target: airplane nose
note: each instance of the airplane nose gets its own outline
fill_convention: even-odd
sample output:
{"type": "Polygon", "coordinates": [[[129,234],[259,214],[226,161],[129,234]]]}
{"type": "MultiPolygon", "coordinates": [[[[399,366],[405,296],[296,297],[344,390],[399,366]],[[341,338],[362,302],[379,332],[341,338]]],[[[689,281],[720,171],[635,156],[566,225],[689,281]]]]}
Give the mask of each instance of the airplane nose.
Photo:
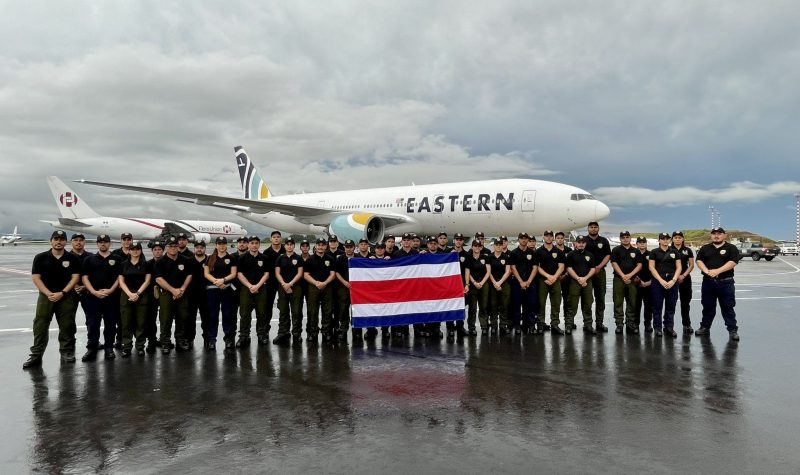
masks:
{"type": "Polygon", "coordinates": [[[595,220],[600,221],[606,218],[610,215],[610,208],[602,202],[598,201],[595,207],[595,220]]]}

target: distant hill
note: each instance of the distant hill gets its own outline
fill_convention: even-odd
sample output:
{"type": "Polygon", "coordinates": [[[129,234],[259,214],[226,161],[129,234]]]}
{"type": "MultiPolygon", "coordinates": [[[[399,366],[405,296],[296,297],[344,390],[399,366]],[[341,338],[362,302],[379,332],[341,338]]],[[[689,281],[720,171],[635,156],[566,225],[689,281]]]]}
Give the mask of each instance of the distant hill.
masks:
{"type": "MultiPolygon", "coordinates": [[[[727,230],[728,239],[731,241],[743,240],[748,241],[756,241],[770,245],[775,244],[775,241],[767,237],[756,234],[749,231],[735,230],[727,230]]],[[[710,229],[695,229],[693,230],[682,230],[688,246],[699,246],[709,242],[710,229]]],[[[657,239],[659,233],[632,233],[632,235],[642,235],[649,238],[657,239]]]]}

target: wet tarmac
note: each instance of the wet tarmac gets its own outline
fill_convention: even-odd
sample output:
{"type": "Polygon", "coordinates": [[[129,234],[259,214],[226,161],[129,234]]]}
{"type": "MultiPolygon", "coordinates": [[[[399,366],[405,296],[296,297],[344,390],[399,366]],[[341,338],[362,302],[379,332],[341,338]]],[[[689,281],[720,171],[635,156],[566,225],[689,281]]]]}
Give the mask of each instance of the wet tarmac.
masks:
{"type": "MultiPolygon", "coordinates": [[[[344,346],[312,345],[251,347],[231,355],[194,348],[192,352],[61,365],[53,332],[42,369],[22,371],[32,339],[30,330],[36,296],[28,274],[33,254],[43,247],[0,248],[0,396],[4,405],[0,422],[4,435],[0,448],[0,472],[121,472],[442,473],[626,472],[799,473],[800,463],[796,431],[800,424],[798,369],[800,332],[795,324],[800,297],[800,257],[783,257],[770,263],[745,260],[736,269],[741,342],[730,342],[719,316],[709,338],[682,337],[675,340],[610,334],[595,338],[536,336],[465,339],[461,342],[431,341],[344,346]]],[[[700,320],[700,304],[696,299],[691,310],[694,323],[700,320]]],[[[86,343],[85,329],[78,331],[78,348],[86,343]]],[[[606,324],[613,319],[608,306],[606,324]]]]}

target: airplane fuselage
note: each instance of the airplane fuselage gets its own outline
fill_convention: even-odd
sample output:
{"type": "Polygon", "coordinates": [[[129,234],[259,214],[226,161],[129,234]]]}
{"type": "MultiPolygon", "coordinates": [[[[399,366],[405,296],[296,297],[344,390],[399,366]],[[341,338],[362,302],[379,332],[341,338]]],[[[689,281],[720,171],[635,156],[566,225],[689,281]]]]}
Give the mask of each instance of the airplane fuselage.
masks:
{"type": "Polygon", "coordinates": [[[208,234],[212,240],[219,236],[234,238],[245,234],[246,230],[238,224],[217,221],[181,220],[169,220],[153,218],[128,218],[106,217],[92,217],[94,218],[62,219],[50,223],[53,227],[88,234],[107,234],[113,238],[117,238],[123,233],[131,233],[136,240],[151,240],[162,234],[166,223],[174,223],[183,228],[187,229],[196,234],[208,234]]]}

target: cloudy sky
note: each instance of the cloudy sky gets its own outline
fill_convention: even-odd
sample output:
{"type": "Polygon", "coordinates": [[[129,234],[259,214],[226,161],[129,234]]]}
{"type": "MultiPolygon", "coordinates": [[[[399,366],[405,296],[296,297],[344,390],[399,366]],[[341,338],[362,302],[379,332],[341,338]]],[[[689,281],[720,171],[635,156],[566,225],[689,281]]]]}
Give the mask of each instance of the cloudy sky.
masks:
{"type": "MultiPolygon", "coordinates": [[[[593,192],[613,208],[605,227],[647,231],[709,227],[709,205],[719,208],[723,226],[756,231],[777,239],[795,237],[794,193],[800,192],[800,34],[799,1],[464,2],[460,1],[347,2],[47,1],[0,1],[0,156],[2,160],[0,231],[44,232],[49,227],[36,221],[58,217],[45,180],[45,175],[210,190],[237,196],[241,194],[232,154],[234,145],[244,145],[276,194],[503,177],[534,177],[573,184],[593,192]]],[[[75,185],[76,191],[103,215],[226,219],[229,214],[158,198],[75,185]]]]}

